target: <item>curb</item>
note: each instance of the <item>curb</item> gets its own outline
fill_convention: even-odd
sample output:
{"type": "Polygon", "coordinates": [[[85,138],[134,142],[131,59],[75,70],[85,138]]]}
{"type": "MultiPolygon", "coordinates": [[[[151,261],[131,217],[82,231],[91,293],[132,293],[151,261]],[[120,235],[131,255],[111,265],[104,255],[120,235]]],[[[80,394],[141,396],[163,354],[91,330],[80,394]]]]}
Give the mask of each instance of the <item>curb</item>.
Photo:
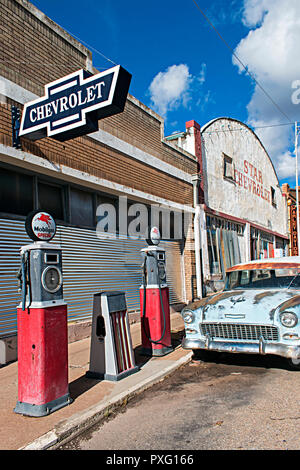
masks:
{"type": "Polygon", "coordinates": [[[61,422],[52,430],[38,438],[32,442],[17,450],[54,450],[59,446],[78,436],[83,432],[108,417],[110,413],[120,407],[125,405],[130,397],[141,393],[145,390],[166,377],[166,376],[191,360],[193,353],[191,351],[173,364],[160,371],[137,385],[132,387],[126,391],[117,395],[112,399],[94,406],[82,412],[76,414],[70,418],[61,422]]]}

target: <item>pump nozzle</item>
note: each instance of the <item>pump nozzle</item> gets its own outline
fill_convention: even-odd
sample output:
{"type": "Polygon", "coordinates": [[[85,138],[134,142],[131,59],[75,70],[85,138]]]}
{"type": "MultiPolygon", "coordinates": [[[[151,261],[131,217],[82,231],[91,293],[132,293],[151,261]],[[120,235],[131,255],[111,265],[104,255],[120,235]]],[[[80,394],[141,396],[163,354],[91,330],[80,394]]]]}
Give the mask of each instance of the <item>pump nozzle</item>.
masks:
{"type": "MultiPolygon", "coordinates": [[[[29,291],[29,296],[31,296],[30,286],[29,261],[28,256],[29,256],[28,252],[21,252],[21,263],[20,268],[17,275],[18,281],[18,288],[21,293],[22,299],[22,311],[26,310],[25,309],[26,302],[27,290],[29,291]]],[[[30,302],[31,304],[31,299],[30,302]]]]}

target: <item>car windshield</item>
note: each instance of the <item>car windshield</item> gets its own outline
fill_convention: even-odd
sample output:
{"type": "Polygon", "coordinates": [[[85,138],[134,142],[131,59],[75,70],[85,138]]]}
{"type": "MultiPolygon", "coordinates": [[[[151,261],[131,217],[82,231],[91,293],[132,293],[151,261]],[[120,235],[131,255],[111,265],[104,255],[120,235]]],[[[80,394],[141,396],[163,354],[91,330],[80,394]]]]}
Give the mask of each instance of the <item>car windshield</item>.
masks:
{"type": "Polygon", "coordinates": [[[241,270],[233,271],[226,274],[225,290],[230,290],[240,288],[264,289],[267,288],[281,288],[300,289],[300,268],[286,268],[284,269],[267,269],[241,270]]]}

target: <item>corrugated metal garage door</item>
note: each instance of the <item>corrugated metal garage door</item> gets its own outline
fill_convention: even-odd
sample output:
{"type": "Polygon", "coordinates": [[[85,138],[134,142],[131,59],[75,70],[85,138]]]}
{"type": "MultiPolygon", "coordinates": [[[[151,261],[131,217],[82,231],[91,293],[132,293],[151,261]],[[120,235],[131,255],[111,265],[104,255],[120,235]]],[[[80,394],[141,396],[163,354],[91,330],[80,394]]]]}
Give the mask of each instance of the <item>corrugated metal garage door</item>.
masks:
{"type": "MultiPolygon", "coordinates": [[[[126,292],[127,305],[129,310],[139,310],[139,288],[141,284],[141,270],[142,258],[139,250],[145,247],[145,241],[122,239],[98,239],[95,231],[62,226],[58,226],[56,235],[53,241],[60,244],[63,250],[64,297],[68,305],[68,317],[69,321],[91,318],[93,294],[103,290],[120,290],[126,292]]],[[[20,259],[19,254],[20,247],[31,242],[24,229],[24,222],[5,219],[0,219],[0,337],[15,333],[17,329],[16,318],[16,306],[20,300],[20,296],[17,290],[17,280],[16,275],[19,268],[20,259]]],[[[182,260],[179,242],[174,241],[170,242],[162,241],[161,246],[166,249],[167,259],[167,277],[170,290],[170,303],[182,302],[183,297],[182,286],[182,260]]]]}

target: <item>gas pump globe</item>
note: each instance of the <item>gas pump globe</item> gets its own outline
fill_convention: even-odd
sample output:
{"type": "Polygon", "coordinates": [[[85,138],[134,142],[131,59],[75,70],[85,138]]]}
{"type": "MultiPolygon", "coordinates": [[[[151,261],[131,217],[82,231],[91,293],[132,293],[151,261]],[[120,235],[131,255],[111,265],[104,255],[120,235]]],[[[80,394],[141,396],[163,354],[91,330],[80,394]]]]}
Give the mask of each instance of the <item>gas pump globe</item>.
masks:
{"type": "Polygon", "coordinates": [[[70,403],[71,401],[68,390],[68,365],[67,306],[63,298],[62,251],[60,246],[48,242],[55,236],[56,230],[55,222],[51,215],[42,211],[37,211],[28,215],[25,224],[26,231],[34,243],[21,247],[21,267],[18,275],[21,293],[21,302],[17,309],[18,321],[18,401],[14,411],[28,416],[44,416],[70,403]]]}

